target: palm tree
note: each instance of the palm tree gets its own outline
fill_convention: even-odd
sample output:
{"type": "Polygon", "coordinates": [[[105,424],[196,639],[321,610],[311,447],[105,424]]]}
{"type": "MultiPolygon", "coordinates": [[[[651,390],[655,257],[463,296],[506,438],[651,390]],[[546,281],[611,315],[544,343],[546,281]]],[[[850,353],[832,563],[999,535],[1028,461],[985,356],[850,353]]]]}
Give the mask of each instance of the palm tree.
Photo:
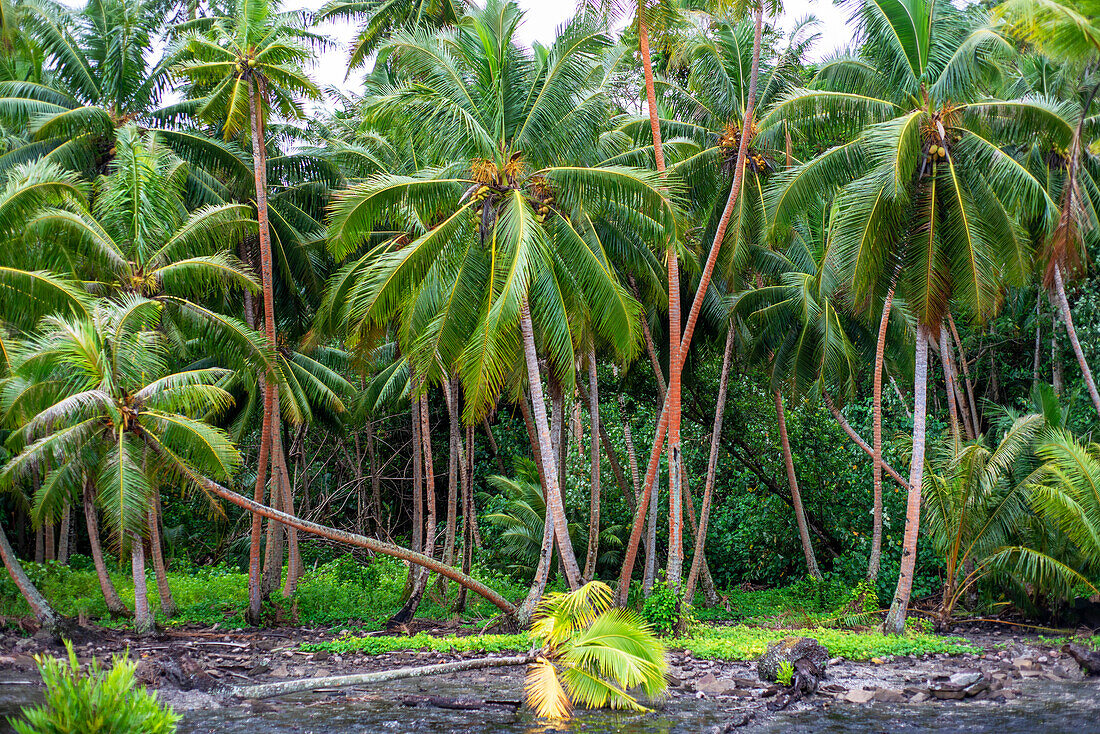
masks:
{"type": "MultiPolygon", "coordinates": [[[[263,292],[264,333],[269,343],[276,344],[272,266],[271,225],[268,218],[267,161],[265,119],[270,108],[290,119],[303,116],[299,98],[318,98],[320,90],[301,72],[301,66],[310,56],[299,40],[312,37],[293,24],[293,17],[274,13],[269,0],[239,0],[235,17],[214,19],[210,24],[210,38],[197,33],[187,37],[184,46],[189,58],[178,65],[178,72],[207,92],[196,114],[201,117],[219,120],[227,140],[248,128],[252,143],[256,206],[259,228],[260,273],[263,292]]],[[[256,503],[262,503],[268,462],[272,460],[273,474],[279,474],[280,458],[272,457],[275,432],[280,431],[279,402],[273,374],[264,374],[264,405],[255,493],[256,503]]],[[[250,549],[249,598],[248,621],[258,624],[261,609],[260,558],[261,517],[254,514],[250,549]]]]}
{"type": "Polygon", "coordinates": [[[914,425],[906,525],[899,582],[885,628],[902,632],[914,573],[924,462],[928,339],[937,339],[951,300],[975,320],[987,319],[1000,305],[1003,283],[1021,283],[1028,271],[1030,251],[1016,214],[1022,211],[1049,214],[1050,206],[1041,185],[1001,148],[1003,139],[1024,135],[1024,121],[1039,120],[1026,130],[1049,121],[1049,109],[1039,100],[985,100],[982,83],[997,72],[996,59],[1012,50],[1004,38],[951,5],[920,0],[882,0],[860,4],[855,15],[865,42],[860,57],[841,57],[822,66],[811,89],[795,90],[761,122],[778,136],[783,129],[795,133],[853,134],[852,139],[785,173],[769,195],[770,229],[776,233],[839,187],[834,242],[830,255],[857,311],[870,312],[897,270],[897,285],[916,319],[914,425]]]}
{"type": "Polygon", "coordinates": [[[574,702],[590,708],[609,707],[643,712],[647,710],[630,691],[638,688],[651,698],[663,692],[667,685],[665,674],[667,665],[664,648],[647,623],[633,610],[613,608],[613,590],[603,582],[593,581],[570,593],[549,594],[540,604],[531,631],[534,638],[542,644],[540,654],[528,669],[525,685],[525,697],[539,716],[557,719],[569,718],[574,702]]]}
{"type": "Polygon", "coordinates": [[[238,468],[240,456],[224,432],[201,421],[198,416],[226,409],[232,397],[215,384],[227,374],[227,369],[213,368],[172,372],[167,368],[169,351],[164,334],[151,330],[161,319],[162,304],[135,294],[122,297],[117,304],[103,302],[86,318],[47,317],[41,335],[30,338],[12,360],[13,374],[29,383],[58,386],[45,393],[44,408],[17,433],[22,450],[0,472],[0,482],[9,485],[40,474],[42,466],[50,467],[36,499],[40,506],[56,505],[72,493],[83,475],[91,476],[118,546],[130,548],[135,586],[135,625],[140,632],[150,631],[154,624],[146,593],[143,544],[153,486],[164,480],[188,482],[189,473],[225,480],[238,468]]]}
{"type": "Polygon", "coordinates": [[[166,20],[162,5],[155,1],[91,0],[79,11],[50,0],[26,0],[18,5],[21,32],[44,57],[44,68],[39,75],[0,75],[0,118],[13,123],[26,132],[20,143],[0,156],[0,171],[41,157],[94,178],[114,155],[117,132],[132,122],[159,131],[164,142],[192,165],[189,175],[197,188],[205,170],[220,170],[233,166],[234,151],[184,124],[188,106],[162,102],[171,85],[169,56],[148,53],[156,48],[166,20]]]}
{"type": "Polygon", "coordinates": [[[568,26],[546,53],[531,55],[515,44],[514,31],[522,16],[513,4],[495,2],[465,18],[458,29],[433,35],[400,33],[381,51],[420,81],[396,87],[366,110],[376,125],[398,118],[421,120],[417,135],[454,163],[407,176],[377,175],[339,196],[334,206],[329,245],[336,251],[351,252],[376,232],[399,232],[344,269],[361,273],[337,307],[351,334],[362,334],[400,314],[406,353],[431,377],[436,364],[458,366],[466,398],[464,414],[469,423],[494,405],[507,377],[522,355],[557,544],[571,585],[578,586],[581,574],[567,534],[564,503],[547,419],[539,366],[539,344],[557,378],[571,391],[575,353],[570,318],[583,311],[594,315],[593,330],[628,359],[637,345],[637,303],[618,282],[594,223],[608,220],[661,247],[674,226],[672,206],[657,176],[638,169],[594,166],[597,136],[604,113],[602,81],[592,73],[609,39],[581,19],[568,26]],[[491,58],[509,62],[485,64],[491,58]]]}
{"type": "Polygon", "coordinates": [[[1049,0],[1026,4],[1011,0],[997,7],[997,13],[1006,23],[1008,30],[1034,45],[1053,60],[1062,62],[1068,71],[1083,82],[1088,79],[1089,87],[1082,103],[1072,105],[1058,118],[1056,134],[1042,141],[1046,145],[1034,147],[1030,158],[1045,170],[1051,183],[1051,195],[1058,198],[1060,210],[1057,225],[1048,233],[1041,252],[1044,275],[1043,283],[1061,316],[1095,409],[1100,415],[1100,395],[1076,333],[1066,293],[1065,279],[1081,271],[1087,261],[1086,240],[1093,241],[1098,225],[1095,177],[1100,173],[1096,160],[1084,137],[1086,122],[1093,122],[1090,112],[1100,86],[1100,81],[1091,78],[1089,73],[1100,56],[1100,28],[1093,19],[1071,7],[1049,0]]]}
{"type": "Polygon", "coordinates": [[[397,30],[412,30],[420,28],[436,29],[453,25],[465,14],[468,3],[464,0],[329,0],[317,13],[316,22],[343,20],[361,22],[356,37],[352,43],[347,73],[363,67],[397,30]]]}

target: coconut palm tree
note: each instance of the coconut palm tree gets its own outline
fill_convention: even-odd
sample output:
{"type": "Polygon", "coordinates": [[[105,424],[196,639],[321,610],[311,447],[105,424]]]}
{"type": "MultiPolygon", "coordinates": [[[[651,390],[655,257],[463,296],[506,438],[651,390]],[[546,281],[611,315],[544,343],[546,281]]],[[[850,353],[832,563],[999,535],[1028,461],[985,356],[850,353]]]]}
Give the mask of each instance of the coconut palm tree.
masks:
{"type": "Polygon", "coordinates": [[[465,13],[468,3],[464,0],[330,0],[317,12],[316,21],[355,21],[360,22],[356,38],[352,41],[347,73],[362,68],[398,29],[413,30],[419,28],[435,29],[454,25],[465,13]]]}
{"type": "Polygon", "coordinates": [[[974,16],[947,4],[913,0],[867,0],[854,13],[864,42],[859,56],[837,58],[822,66],[811,88],[795,90],[760,123],[773,133],[853,135],[850,141],[834,147],[783,175],[769,195],[770,229],[773,234],[788,226],[796,212],[804,212],[839,189],[832,259],[857,311],[868,313],[894,288],[903,293],[916,321],[914,426],[906,525],[899,582],[886,627],[892,632],[902,632],[913,578],[924,462],[928,339],[937,339],[950,302],[976,321],[988,318],[999,307],[1004,283],[1021,283],[1029,270],[1030,250],[1016,213],[1027,212],[1049,221],[1052,208],[1041,185],[1003,149],[1004,140],[1024,136],[1024,121],[1034,121],[1027,133],[1050,126],[1051,108],[1040,100],[988,100],[982,84],[998,73],[997,59],[1012,50],[1005,38],[987,27],[974,25],[974,16]]]}
{"type": "Polygon", "coordinates": [[[653,699],[666,689],[665,673],[667,666],[664,647],[647,624],[632,610],[613,607],[613,590],[603,582],[593,581],[570,593],[555,593],[547,596],[540,604],[530,633],[542,646],[539,657],[529,666],[525,684],[525,697],[539,716],[557,719],[568,718],[575,703],[588,708],[609,707],[643,712],[649,710],[629,692],[637,688],[653,699]]]}
{"type": "Polygon", "coordinates": [[[28,339],[12,360],[12,374],[29,383],[55,386],[44,395],[43,408],[16,433],[21,450],[0,472],[0,482],[7,486],[27,481],[47,467],[36,502],[46,508],[72,493],[85,474],[93,479],[98,500],[118,545],[131,551],[135,591],[135,624],[140,632],[152,630],[153,619],[146,594],[143,539],[149,528],[147,518],[153,485],[166,480],[189,484],[189,473],[226,480],[237,468],[241,458],[224,432],[198,419],[201,415],[226,409],[232,397],[216,385],[229,371],[215,368],[171,372],[168,367],[169,345],[163,334],[153,329],[161,320],[162,304],[132,293],[114,303],[102,302],[86,318],[46,317],[41,334],[28,339]]]}
{"type": "Polygon", "coordinates": [[[637,169],[595,166],[597,136],[605,113],[601,80],[594,76],[608,37],[581,19],[569,25],[545,53],[529,54],[515,43],[514,32],[522,16],[514,4],[495,2],[465,18],[458,29],[433,35],[400,33],[381,51],[419,82],[398,87],[376,100],[366,113],[379,125],[395,117],[422,121],[416,134],[455,163],[408,176],[378,175],[338,196],[333,212],[329,246],[349,253],[377,232],[400,232],[351,266],[363,269],[356,288],[346,291],[341,312],[351,334],[362,334],[400,314],[406,353],[430,377],[435,364],[458,365],[466,399],[464,411],[468,423],[492,407],[515,363],[524,364],[558,547],[571,585],[577,585],[581,576],[567,533],[564,506],[545,408],[539,365],[539,351],[569,392],[576,358],[569,319],[583,310],[594,315],[593,329],[624,357],[632,356],[638,340],[636,303],[618,281],[593,223],[610,220],[661,247],[675,226],[672,205],[657,176],[637,169]]]}
{"type": "MultiPolygon", "coordinates": [[[[302,40],[316,40],[296,24],[296,16],[275,13],[269,0],[239,0],[234,17],[209,20],[206,35],[197,32],[187,36],[182,44],[184,60],[175,68],[196,85],[196,91],[206,92],[196,113],[199,117],[218,120],[226,140],[248,129],[252,145],[257,217],[259,224],[259,246],[265,335],[271,344],[276,344],[271,236],[268,203],[265,121],[271,109],[287,118],[302,117],[301,98],[319,98],[319,90],[300,69],[310,55],[302,40]]],[[[272,475],[280,475],[280,459],[273,456],[273,435],[280,430],[279,404],[274,374],[264,375],[264,405],[255,493],[257,503],[262,503],[268,462],[272,460],[272,475]]],[[[261,608],[260,547],[261,517],[254,515],[250,550],[249,621],[258,624],[261,608]]]]}

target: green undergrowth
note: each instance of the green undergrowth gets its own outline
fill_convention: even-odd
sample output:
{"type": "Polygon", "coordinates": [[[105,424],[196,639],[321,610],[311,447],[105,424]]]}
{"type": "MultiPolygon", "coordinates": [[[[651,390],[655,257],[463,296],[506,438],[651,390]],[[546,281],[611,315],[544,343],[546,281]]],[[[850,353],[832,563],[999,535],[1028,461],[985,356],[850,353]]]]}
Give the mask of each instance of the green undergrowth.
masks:
{"type": "Polygon", "coordinates": [[[361,636],[347,634],[330,641],[303,644],[300,649],[307,652],[325,651],[342,654],[357,652],[373,655],[391,652],[411,650],[442,653],[527,651],[532,646],[529,634],[505,635],[436,636],[422,632],[411,636],[361,636]]]}
{"type": "MultiPolygon", "coordinates": [[[[712,627],[699,625],[687,635],[667,639],[670,648],[689,650],[697,658],[725,660],[753,660],[764,652],[768,644],[788,636],[805,636],[817,638],[834,656],[855,660],[870,660],[879,657],[936,653],[957,654],[982,652],[982,648],[968,643],[965,639],[912,632],[901,636],[823,628],[801,629],[777,629],[746,626],[712,627]]],[[[531,640],[528,635],[438,636],[422,633],[411,636],[364,636],[348,633],[331,641],[302,644],[301,649],[308,652],[325,651],[342,654],[359,652],[372,655],[405,650],[429,651],[442,653],[523,651],[530,648],[531,640]]]]}
{"type": "MultiPolygon", "coordinates": [[[[292,600],[275,594],[265,610],[267,624],[334,625],[344,623],[354,624],[360,629],[378,629],[401,606],[407,571],[399,562],[379,556],[364,563],[347,555],[307,570],[292,600]]],[[[168,620],[160,613],[158,596],[151,569],[147,579],[148,594],[160,624],[219,624],[224,627],[244,627],[243,612],[247,605],[247,573],[219,564],[169,572],[168,579],[179,613],[168,620]]],[[[108,625],[123,624],[109,619],[91,559],[77,556],[68,567],[51,561],[45,564],[23,563],[29,577],[60,614],[75,618],[81,616],[108,625]]],[[[31,612],[6,573],[0,577],[0,617],[22,617],[31,612]]],[[[506,597],[523,598],[527,587],[496,571],[475,568],[474,576],[506,597]]],[[[445,621],[453,616],[433,583],[418,610],[418,617],[445,621]]],[[[123,601],[132,608],[134,595],[131,576],[112,564],[111,578],[123,601]]],[[[475,619],[495,616],[497,608],[472,593],[468,597],[466,617],[475,619]]],[[[454,600],[456,585],[450,584],[449,599],[454,600]]]]}
{"type": "Polygon", "coordinates": [[[789,636],[813,637],[828,649],[832,656],[856,660],[870,660],[877,657],[942,653],[950,654],[981,653],[984,649],[961,638],[940,636],[921,632],[912,632],[898,636],[872,632],[844,630],[830,628],[782,629],[738,625],[725,627],[713,627],[699,626],[688,635],[670,640],[670,646],[690,650],[695,657],[724,660],[752,660],[763,654],[768,644],[789,636]]]}

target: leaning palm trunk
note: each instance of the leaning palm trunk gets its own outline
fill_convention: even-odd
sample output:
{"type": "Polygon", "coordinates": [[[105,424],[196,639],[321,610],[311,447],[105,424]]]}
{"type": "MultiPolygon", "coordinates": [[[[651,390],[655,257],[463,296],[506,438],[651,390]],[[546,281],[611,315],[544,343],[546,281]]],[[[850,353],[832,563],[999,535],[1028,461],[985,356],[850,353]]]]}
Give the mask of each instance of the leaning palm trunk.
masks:
{"type": "Polygon", "coordinates": [[[900,264],[895,269],[894,275],[884,301],[877,338],[874,368],[873,387],[873,516],[872,543],[868,567],[867,578],[872,582],[877,580],[881,562],[881,549],[883,518],[882,475],[884,465],[882,447],[882,381],[887,331],[897,280],[900,270],[900,264]]]}
{"type": "Polygon", "coordinates": [[[1098,414],[1100,414],[1100,398],[1094,378],[1086,360],[1073,323],[1064,284],[1060,265],[1056,265],[1053,270],[1054,291],[1058,308],[1072,346],[1090,397],[1098,414]]]}
{"type": "Polygon", "coordinates": [[[819,570],[809,534],[796,474],[785,419],[782,395],[777,389],[774,395],[779,430],[787,478],[791,493],[793,506],[800,539],[806,562],[809,575],[816,579],[820,579],[821,575],[819,570]]]}
{"type": "MultiPolygon", "coordinates": [[[[272,347],[276,344],[271,244],[267,202],[266,177],[266,154],[261,96],[255,78],[249,78],[249,89],[253,158],[261,271],[260,275],[263,293],[264,331],[267,341],[272,347]]],[[[271,373],[261,383],[264,393],[264,412],[261,433],[255,493],[257,503],[263,502],[267,467],[270,456],[273,431],[278,429],[274,422],[278,419],[275,406],[275,374],[271,373]]],[[[250,624],[259,625],[262,601],[260,551],[261,535],[261,518],[253,517],[250,544],[249,579],[249,606],[246,618],[250,624]]]]}
{"type": "Polygon", "coordinates": [[[600,429],[598,394],[598,380],[595,350],[591,344],[587,356],[589,385],[588,398],[590,417],[590,505],[587,551],[583,577],[586,584],[594,578],[598,553],[601,504],[600,466],[601,462],[599,437],[600,429]]]}
{"type": "MultiPolygon", "coordinates": [[[[471,571],[474,540],[473,535],[473,518],[475,511],[472,493],[473,465],[474,461],[474,426],[467,426],[465,447],[461,472],[462,519],[462,572],[468,575],[471,571]]],[[[466,587],[459,586],[453,612],[460,614],[465,611],[467,595],[466,587]]]]}
{"type": "Polygon", "coordinates": [[[570,541],[562,491],[558,479],[558,467],[551,441],[545,406],[534,338],[534,331],[526,295],[520,308],[520,321],[529,386],[532,401],[533,421],[536,428],[546,487],[546,503],[551,508],[556,542],[569,586],[572,590],[580,587],[581,573],[570,541]]]}
{"type": "Polygon", "coordinates": [[[547,584],[551,567],[555,537],[553,513],[547,501],[545,507],[543,536],[540,548],[539,559],[528,594],[518,608],[516,614],[516,621],[522,627],[526,627],[533,615],[537,606],[543,595],[547,584]]]}
{"type": "Polygon", "coordinates": [[[151,632],[155,626],[155,621],[150,607],[145,572],[145,557],[142,538],[135,533],[131,537],[131,563],[134,586],[135,606],[134,622],[136,633],[145,634],[151,632]]]}
{"type": "MultiPolygon", "coordinates": [[[[829,393],[823,391],[823,398],[826,406],[838,424],[854,443],[870,457],[874,457],[874,450],[853,428],[834,403],[829,393]]],[[[882,466],[883,470],[904,489],[908,490],[908,482],[889,464],[883,461],[882,466]]]]}
{"type": "MultiPolygon", "coordinates": [[[[707,607],[714,606],[719,602],[719,597],[715,588],[706,557],[704,552],[702,559],[702,567],[700,572],[699,581],[704,594],[707,607]]],[[[689,527],[695,539],[698,535],[699,529],[695,512],[690,483],[686,470],[682,470],[682,485],[684,489],[684,504],[689,527]]],[[[694,541],[691,546],[694,547],[694,541]]]]}
{"type": "Polygon", "coordinates": [[[101,545],[96,507],[94,503],[94,489],[91,483],[86,480],[83,491],[83,505],[89,539],[89,543],[94,565],[107,608],[110,614],[117,617],[128,617],[133,615],[120,599],[108,572],[101,545]]]}
{"type": "MultiPolygon", "coordinates": [[[[426,422],[424,416],[425,402],[415,396],[411,398],[413,419],[412,433],[414,469],[413,474],[413,522],[412,543],[413,551],[422,553],[429,558],[433,556],[432,551],[431,535],[425,533],[424,512],[424,484],[431,484],[427,476],[424,433],[426,422]]],[[[406,584],[407,596],[404,604],[388,621],[389,626],[404,624],[413,618],[427,586],[427,574],[422,567],[410,564],[409,576],[406,584]]]]}
{"type": "Polygon", "coordinates": [[[26,601],[36,619],[43,629],[52,634],[58,633],[61,626],[61,619],[26,575],[1,526],[0,527],[0,558],[3,562],[12,580],[26,601]]]}
{"type": "MultiPolygon", "coordinates": [[[[462,585],[487,600],[507,615],[514,615],[516,606],[490,588],[473,578],[432,558],[386,542],[325,526],[278,511],[230,490],[205,477],[193,475],[192,479],[206,491],[250,512],[335,542],[365,549],[372,552],[387,555],[442,575],[462,585]]],[[[155,451],[160,451],[160,446],[150,446],[155,451]]]]}
{"type": "MultiPolygon", "coordinates": [[[[735,166],[733,182],[721,217],[685,324],[677,359],[682,360],[688,350],[723,240],[737,202],[742,186],[749,139],[750,135],[742,135],[735,166]]],[[[644,486],[635,514],[630,537],[625,550],[618,591],[619,602],[625,605],[629,592],[629,587],[649,503],[649,494],[652,490],[658,467],[668,421],[667,409],[663,406],[659,417],[644,486]]],[[[763,27],[763,5],[757,9],[753,49],[753,55],[743,128],[750,129],[754,114],[756,89],[759,73],[759,61],[763,27]]]]}
{"type": "Polygon", "coordinates": [[[159,516],[160,510],[159,491],[155,491],[148,513],[148,526],[150,541],[150,548],[161,611],[165,618],[172,618],[178,611],[168,583],[167,572],[161,540],[159,516]]]}
{"type": "MultiPolygon", "coordinates": [[[[281,497],[283,511],[291,515],[295,515],[293,485],[290,479],[282,437],[282,431],[280,426],[277,431],[273,432],[273,449],[272,453],[274,461],[277,465],[278,485],[281,497]]],[[[303,566],[301,558],[298,535],[296,529],[292,527],[285,528],[287,551],[287,573],[281,594],[286,598],[292,597],[296,590],[297,583],[303,572],[303,566]]]]}
{"type": "Polygon", "coordinates": [[[914,578],[921,506],[921,497],[926,437],[926,395],[929,328],[923,324],[918,327],[915,347],[914,370],[914,410],[913,441],[906,518],[898,583],[892,603],[884,624],[884,630],[888,633],[900,634],[904,632],[908,607],[914,578]]]}
{"type": "MultiPolygon", "coordinates": [[[[973,441],[981,432],[981,422],[974,397],[974,389],[968,365],[968,361],[951,312],[947,313],[947,318],[954,344],[958,351],[959,359],[962,369],[965,386],[965,402],[961,397],[960,401],[964,406],[964,412],[968,413],[971,428],[969,436],[973,441]]],[[[956,370],[956,380],[958,380],[958,375],[956,370]]]]}
{"type": "Polygon", "coordinates": [[[956,454],[960,451],[962,442],[960,424],[960,416],[958,406],[958,393],[951,359],[950,355],[946,329],[941,327],[940,331],[939,342],[941,365],[944,375],[950,425],[956,454]]]}
{"type": "Polygon", "coordinates": [[[716,473],[724,413],[726,403],[729,372],[734,342],[734,330],[731,325],[727,331],[716,406],[705,484],[696,537],[692,563],[685,589],[684,598],[689,602],[694,599],[695,588],[704,560],[704,551],[716,473]]]}
{"type": "Polygon", "coordinates": [[[447,513],[443,557],[444,562],[449,565],[453,564],[456,542],[457,509],[460,480],[459,473],[462,469],[461,429],[457,398],[458,384],[457,379],[444,380],[443,387],[447,405],[449,432],[447,513]]]}

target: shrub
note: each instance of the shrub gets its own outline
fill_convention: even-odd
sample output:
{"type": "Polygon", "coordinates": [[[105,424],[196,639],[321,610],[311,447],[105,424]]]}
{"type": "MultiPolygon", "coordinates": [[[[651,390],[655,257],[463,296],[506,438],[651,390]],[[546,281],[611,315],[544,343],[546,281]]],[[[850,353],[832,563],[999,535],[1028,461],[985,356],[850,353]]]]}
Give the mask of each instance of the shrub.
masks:
{"type": "Polygon", "coordinates": [[[656,581],[649,596],[643,601],[641,615],[659,635],[670,635],[681,624],[681,604],[679,596],[665,581],[656,581]]]}
{"type": "Polygon", "coordinates": [[[168,707],[162,707],[155,697],[136,685],[134,675],[136,665],[125,656],[115,656],[111,670],[103,670],[94,657],[85,674],[78,662],[71,643],[66,641],[67,660],[45,656],[35,656],[46,689],[44,706],[23,708],[21,720],[10,720],[18,734],[166,734],[174,733],[180,717],[168,707]]]}

